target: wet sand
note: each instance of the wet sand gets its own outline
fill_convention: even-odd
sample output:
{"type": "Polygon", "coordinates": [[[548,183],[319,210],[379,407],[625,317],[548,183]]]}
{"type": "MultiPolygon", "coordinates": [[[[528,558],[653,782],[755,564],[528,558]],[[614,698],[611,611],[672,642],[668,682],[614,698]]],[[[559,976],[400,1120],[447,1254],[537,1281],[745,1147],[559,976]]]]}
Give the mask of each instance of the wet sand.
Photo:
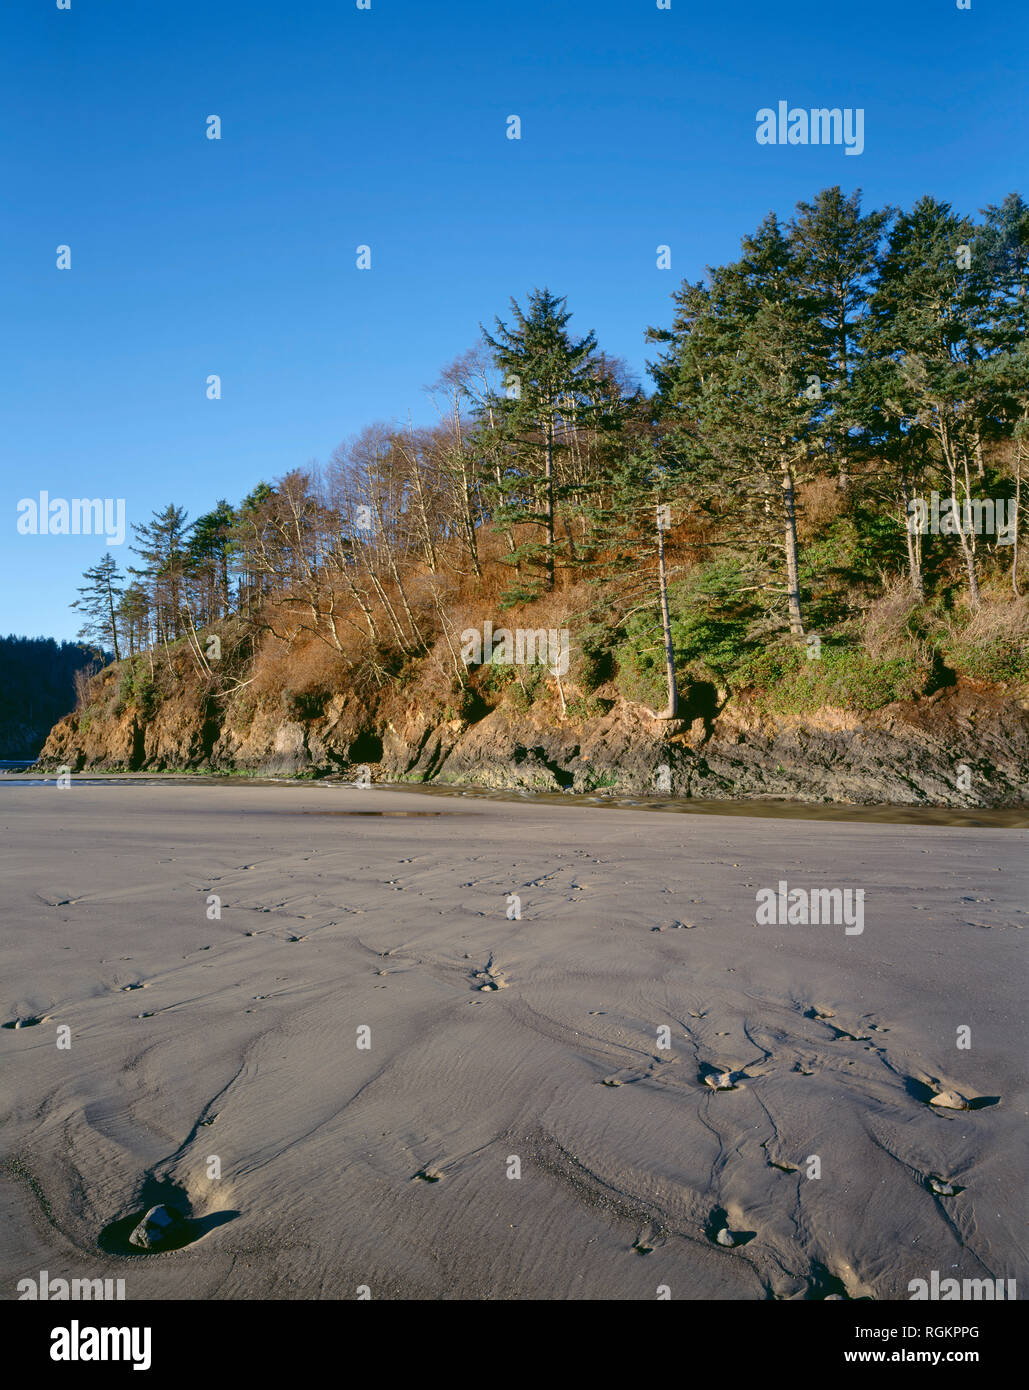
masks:
{"type": "Polygon", "coordinates": [[[1024,829],[851,822],[772,815],[655,815],[652,810],[605,807],[324,786],[75,781],[68,790],[2,781],[0,791],[4,852],[2,1000],[0,1041],[2,1296],[24,1277],[125,1278],[128,1298],[354,1298],[365,1285],[373,1298],[654,1299],[661,1285],[676,1299],[908,1298],[909,1280],[942,1277],[1026,1279],[1023,1189],[1025,927],[1029,919],[1029,837],[1024,829]],[[757,925],[756,892],[791,887],[864,890],[863,932],[832,924],[757,925]],[[128,1254],[125,1224],[162,1199],[189,1209],[192,1242],[166,1254],[128,1254]],[[929,1104],[949,1092],[965,1110],[929,1104]]]}

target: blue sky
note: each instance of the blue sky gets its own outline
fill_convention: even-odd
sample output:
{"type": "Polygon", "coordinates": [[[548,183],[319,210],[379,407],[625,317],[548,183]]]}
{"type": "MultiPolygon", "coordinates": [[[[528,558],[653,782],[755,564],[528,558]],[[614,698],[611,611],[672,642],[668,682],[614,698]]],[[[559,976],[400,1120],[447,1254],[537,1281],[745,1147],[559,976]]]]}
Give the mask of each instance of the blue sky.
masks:
{"type": "MultiPolygon", "coordinates": [[[[891,0],[675,1],[664,11],[652,0],[375,0],[366,12],[350,0],[174,0],[72,0],[67,12],[50,0],[9,0],[0,20],[2,334],[0,338],[0,631],[73,637],[79,622],[69,607],[83,570],[103,555],[103,538],[18,535],[17,504],[22,497],[124,497],[130,522],[176,500],[194,516],[223,495],[235,502],[258,482],[328,455],[343,438],[374,420],[433,419],[424,388],[509,302],[539,284],[568,296],[573,332],[597,331],[600,345],[644,375],[646,324],[670,322],[672,289],[729,257],[770,208],[785,216],[824,186],[862,187],[867,207],[909,203],[929,191],[969,213],[1019,187],[1027,136],[1024,64],[1029,38],[1026,0],[891,0]],[[864,108],[866,150],[756,144],[756,111],[781,99],[793,105],[864,108]],[[222,400],[205,398],[208,375],[222,377],[222,400]],[[372,247],[372,269],[355,269],[359,244],[372,247]],[[656,269],[658,245],[671,246],[672,270],[656,269]],[[205,138],[210,114],[222,118],[222,140],[205,138]],[[505,138],[510,114],[522,118],[522,140],[505,138]],[[71,246],[71,270],[55,268],[60,244],[71,246]]],[[[127,543],[112,552],[131,564],[127,543]]]]}

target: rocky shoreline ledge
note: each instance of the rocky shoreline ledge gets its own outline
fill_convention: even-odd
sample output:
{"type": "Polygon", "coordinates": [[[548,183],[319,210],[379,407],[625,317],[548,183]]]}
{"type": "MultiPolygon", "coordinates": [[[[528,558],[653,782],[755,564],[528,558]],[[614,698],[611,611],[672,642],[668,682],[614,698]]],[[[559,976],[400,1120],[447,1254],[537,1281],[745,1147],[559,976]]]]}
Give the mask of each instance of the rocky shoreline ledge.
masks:
{"type": "Polygon", "coordinates": [[[605,792],[735,800],[768,797],[842,804],[876,803],[1004,808],[1029,801],[1029,699],[996,688],[961,682],[920,700],[893,704],[871,714],[826,707],[813,716],[768,716],[735,701],[729,708],[691,711],[675,722],[656,719],[640,707],[621,700],[599,717],[586,720],[501,705],[474,718],[447,718],[445,709],[417,705],[377,715],[346,694],[335,695],[310,717],[292,717],[280,707],[251,711],[213,709],[185,696],[166,699],[146,722],[131,708],[116,718],[98,718],[88,710],[67,716],[52,729],[37,764],[40,769],[247,772],[270,776],[344,776],[391,782],[588,793],[605,792]]]}

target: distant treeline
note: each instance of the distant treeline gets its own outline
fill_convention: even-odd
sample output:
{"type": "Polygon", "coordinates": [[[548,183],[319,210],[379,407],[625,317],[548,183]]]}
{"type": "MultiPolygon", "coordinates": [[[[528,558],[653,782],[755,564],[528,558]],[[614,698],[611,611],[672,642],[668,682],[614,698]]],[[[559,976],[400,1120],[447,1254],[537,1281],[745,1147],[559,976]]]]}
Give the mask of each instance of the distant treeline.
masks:
{"type": "Polygon", "coordinates": [[[0,759],[9,760],[29,759],[37,756],[52,726],[75,707],[77,696],[76,673],[97,671],[111,657],[79,644],[40,637],[34,638],[10,635],[0,638],[0,759]]]}

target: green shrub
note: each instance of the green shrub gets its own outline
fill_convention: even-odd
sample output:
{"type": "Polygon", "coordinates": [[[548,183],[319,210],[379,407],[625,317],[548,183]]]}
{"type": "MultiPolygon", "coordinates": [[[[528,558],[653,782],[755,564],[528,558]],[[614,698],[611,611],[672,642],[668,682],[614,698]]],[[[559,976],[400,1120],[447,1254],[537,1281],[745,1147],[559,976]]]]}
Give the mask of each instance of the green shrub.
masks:
{"type": "Polygon", "coordinates": [[[662,706],[667,698],[665,651],[659,628],[656,643],[653,639],[654,633],[639,632],[639,623],[628,624],[629,639],[616,648],[614,655],[617,663],[615,682],[618,691],[626,700],[654,707],[662,706]]]}
{"type": "Polygon", "coordinates": [[[611,651],[605,646],[584,643],[577,656],[572,669],[572,679],[584,694],[589,695],[612,677],[614,664],[611,651]]]}
{"type": "Polygon", "coordinates": [[[567,701],[566,710],[570,718],[580,721],[584,721],[601,717],[609,712],[613,705],[611,700],[594,697],[578,697],[567,701]]]}
{"type": "Polygon", "coordinates": [[[826,705],[866,711],[875,710],[895,701],[914,698],[924,690],[928,674],[924,665],[913,657],[897,656],[874,658],[857,648],[822,642],[820,659],[808,659],[805,647],[782,643],[753,656],[736,674],[751,689],[758,704],[769,711],[777,713],[812,713],[826,705]]]}
{"type": "Polygon", "coordinates": [[[479,668],[478,681],[480,688],[484,694],[498,696],[502,695],[515,680],[515,674],[514,667],[509,664],[490,662],[479,668]]]}
{"type": "Polygon", "coordinates": [[[955,641],[948,647],[946,654],[949,664],[955,669],[976,679],[997,682],[1016,682],[1029,681],[1029,641],[998,637],[976,641],[955,641]]]}
{"type": "Polygon", "coordinates": [[[131,706],[135,709],[139,717],[145,722],[153,717],[159,702],[159,692],[150,671],[149,664],[144,657],[134,657],[127,662],[123,671],[116,703],[124,708],[131,706]]]}
{"type": "Polygon", "coordinates": [[[546,668],[541,665],[531,665],[521,668],[512,668],[512,679],[507,688],[507,701],[514,709],[525,712],[545,693],[546,668]]]}

